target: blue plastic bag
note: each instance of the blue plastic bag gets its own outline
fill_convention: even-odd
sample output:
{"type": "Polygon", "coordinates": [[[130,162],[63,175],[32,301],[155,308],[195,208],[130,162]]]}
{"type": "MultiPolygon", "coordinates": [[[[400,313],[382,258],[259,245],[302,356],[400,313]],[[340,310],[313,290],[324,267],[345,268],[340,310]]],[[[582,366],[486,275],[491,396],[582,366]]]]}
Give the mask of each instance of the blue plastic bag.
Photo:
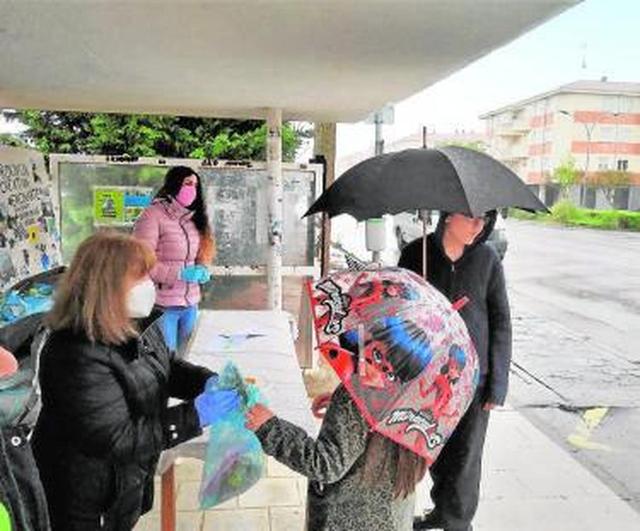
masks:
{"type": "Polygon", "coordinates": [[[4,294],[0,295],[0,326],[13,322],[30,315],[49,311],[53,305],[53,287],[47,284],[41,283],[36,283],[27,290],[21,291],[11,290],[4,294]]]}
{"type": "Polygon", "coordinates": [[[253,432],[245,427],[245,412],[258,402],[263,402],[258,389],[255,385],[247,384],[235,365],[229,361],[224,368],[217,382],[217,389],[235,389],[240,394],[240,407],[211,424],[209,428],[209,436],[199,496],[200,509],[207,509],[219,504],[246,491],[262,477],[265,467],[265,458],[260,442],[253,432]]]}

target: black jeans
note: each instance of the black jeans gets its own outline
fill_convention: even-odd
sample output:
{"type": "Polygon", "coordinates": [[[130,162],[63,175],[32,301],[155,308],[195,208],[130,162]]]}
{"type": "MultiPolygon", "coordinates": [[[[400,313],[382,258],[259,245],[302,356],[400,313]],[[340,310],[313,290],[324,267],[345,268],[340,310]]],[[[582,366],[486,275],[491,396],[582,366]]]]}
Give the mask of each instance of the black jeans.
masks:
{"type": "Polygon", "coordinates": [[[489,417],[489,412],[482,409],[485,394],[482,389],[478,389],[472,403],[430,470],[433,486],[430,494],[435,507],[431,516],[445,531],[470,531],[472,521],[478,505],[481,469],[482,454],[489,417]]]}

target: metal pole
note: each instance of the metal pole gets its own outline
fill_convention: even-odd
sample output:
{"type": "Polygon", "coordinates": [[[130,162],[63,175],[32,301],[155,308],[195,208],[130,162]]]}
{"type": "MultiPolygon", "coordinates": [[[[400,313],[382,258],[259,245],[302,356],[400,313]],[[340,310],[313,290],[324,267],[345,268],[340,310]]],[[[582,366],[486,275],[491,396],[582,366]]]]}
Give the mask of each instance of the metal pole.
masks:
{"type": "MultiPolygon", "coordinates": [[[[383,117],[381,112],[376,112],[374,116],[375,132],[375,155],[378,156],[384,154],[384,141],[382,137],[382,131],[383,117]]],[[[378,265],[381,261],[381,251],[372,251],[372,261],[378,265]]]]}
{"type": "Polygon", "coordinates": [[[384,141],[382,137],[382,128],[383,118],[381,112],[376,112],[374,116],[375,132],[375,155],[382,155],[384,151],[384,141]]]}
{"type": "Polygon", "coordinates": [[[593,124],[591,130],[585,122],[584,126],[585,126],[587,142],[585,162],[585,169],[584,182],[588,181],[588,174],[590,162],[590,153],[591,137],[593,130],[595,127],[595,123],[593,124]]]}
{"type": "Polygon", "coordinates": [[[428,275],[427,260],[427,210],[422,209],[421,214],[422,212],[423,234],[422,257],[423,262],[422,271],[422,275],[425,280],[428,280],[427,273],[428,275]]]}
{"type": "Polygon", "coordinates": [[[620,113],[616,111],[613,115],[616,121],[615,124],[614,148],[614,170],[620,171],[618,160],[618,153],[619,131],[619,121],[618,117],[620,113]]]}
{"type": "Polygon", "coordinates": [[[282,144],[281,139],[282,109],[269,109],[267,116],[267,162],[268,184],[268,237],[269,245],[268,264],[268,309],[282,309],[282,249],[283,227],[283,189],[282,166],[282,144]]]}

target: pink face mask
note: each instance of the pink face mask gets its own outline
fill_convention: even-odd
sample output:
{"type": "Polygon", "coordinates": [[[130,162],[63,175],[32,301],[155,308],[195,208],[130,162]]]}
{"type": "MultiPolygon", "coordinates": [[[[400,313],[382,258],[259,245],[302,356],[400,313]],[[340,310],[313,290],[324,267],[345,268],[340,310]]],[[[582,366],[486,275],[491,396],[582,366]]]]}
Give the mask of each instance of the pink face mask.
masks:
{"type": "Polygon", "coordinates": [[[184,207],[189,207],[193,203],[196,198],[197,194],[197,190],[195,184],[184,184],[181,188],[176,196],[176,200],[184,207]]]}

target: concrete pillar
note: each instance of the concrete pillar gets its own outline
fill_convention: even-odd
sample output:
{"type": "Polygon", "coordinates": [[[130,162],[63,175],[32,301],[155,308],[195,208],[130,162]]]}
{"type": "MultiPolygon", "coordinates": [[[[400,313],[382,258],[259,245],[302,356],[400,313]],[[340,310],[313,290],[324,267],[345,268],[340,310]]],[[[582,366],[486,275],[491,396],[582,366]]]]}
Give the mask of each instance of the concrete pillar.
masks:
{"type": "Polygon", "coordinates": [[[268,263],[268,309],[281,309],[283,296],[282,283],[282,250],[283,228],[283,188],[282,165],[282,140],[281,136],[282,118],[282,109],[269,109],[267,117],[267,162],[268,184],[268,236],[269,246],[268,263]]]}

